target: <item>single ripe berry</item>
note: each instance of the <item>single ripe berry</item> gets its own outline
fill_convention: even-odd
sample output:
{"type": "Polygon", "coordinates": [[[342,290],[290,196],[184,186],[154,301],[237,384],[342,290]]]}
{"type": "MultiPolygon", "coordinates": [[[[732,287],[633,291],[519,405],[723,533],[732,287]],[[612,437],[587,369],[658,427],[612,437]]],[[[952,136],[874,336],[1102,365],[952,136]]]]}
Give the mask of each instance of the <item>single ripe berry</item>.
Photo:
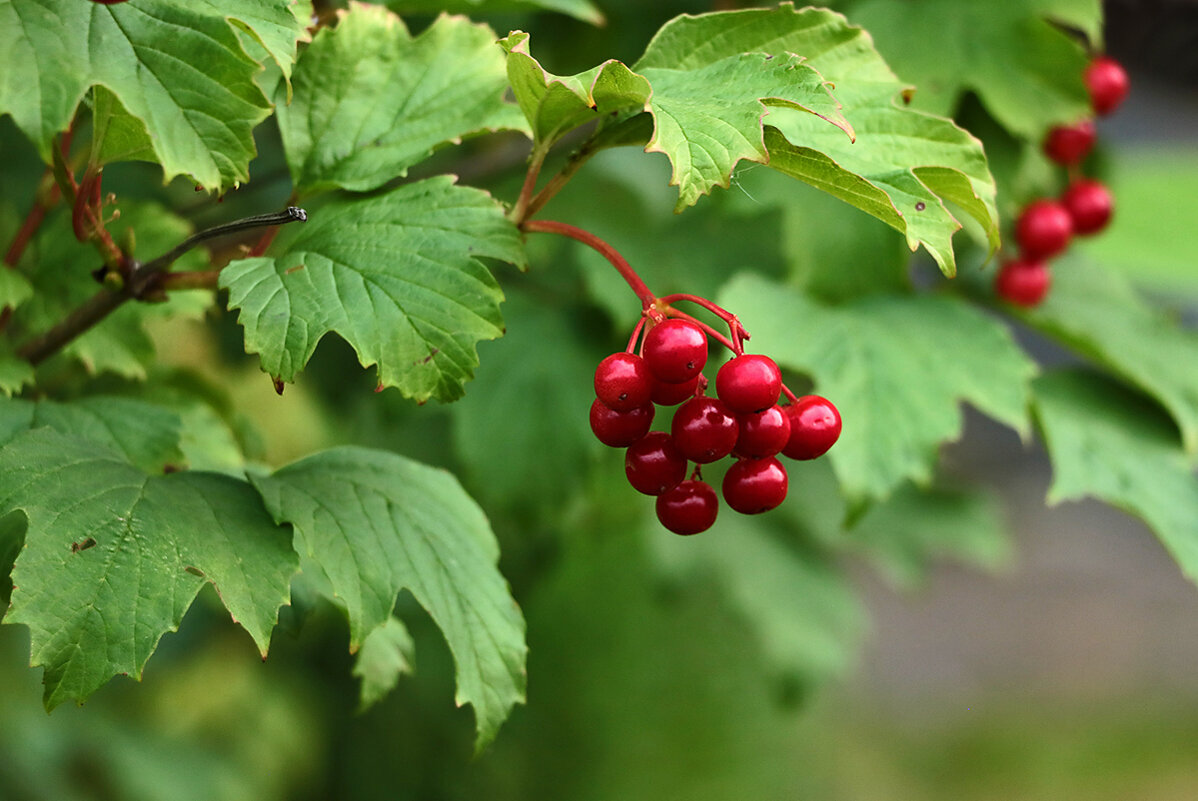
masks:
{"type": "Polygon", "coordinates": [[[740,459],[726,472],[722,485],[723,497],[730,507],[741,514],[756,514],[771,510],[781,504],[786,496],[788,488],[788,476],[783,466],[774,456],[756,459],[740,459]]]}
{"type": "Polygon", "coordinates": [[[643,358],[634,354],[621,352],[612,354],[603,359],[596,369],[594,377],[594,386],[597,397],[610,408],[617,411],[628,411],[642,406],[651,401],[651,376],[643,358]]]}
{"type": "Polygon", "coordinates": [[[1044,261],[1020,258],[1004,263],[995,278],[995,291],[998,296],[1009,302],[1020,306],[1031,307],[1038,305],[1044,298],[1051,284],[1051,276],[1044,261]]]}
{"type": "Polygon", "coordinates": [[[1050,130],[1044,144],[1045,153],[1056,163],[1067,166],[1081,163],[1089,153],[1093,146],[1096,138],[1095,128],[1092,120],[1084,120],[1073,125],[1055,127],[1050,130]]]}
{"type": "Polygon", "coordinates": [[[1086,179],[1079,179],[1071,184],[1062,196],[1061,201],[1071,218],[1075,233],[1086,235],[1098,232],[1106,227],[1113,213],[1113,198],[1108,189],[1098,181],[1086,179]]]}
{"type": "Polygon", "coordinates": [[[827,452],[838,439],[842,428],[841,418],[836,406],[823,397],[812,395],[800,397],[794,404],[784,407],[791,419],[791,431],[789,440],[782,452],[785,456],[798,460],[808,460],[816,458],[827,452]]]}
{"type": "Polygon", "coordinates": [[[737,442],[739,429],[736,417],[721,400],[703,396],[691,399],[678,408],[673,417],[671,432],[676,447],[689,460],[702,464],[713,462],[731,453],[737,442]]]}
{"type": "Polygon", "coordinates": [[[652,403],[627,411],[617,411],[610,408],[597,398],[592,404],[590,411],[590,427],[598,440],[609,447],[627,447],[648,434],[656,409],[652,403]]]}
{"type": "Polygon", "coordinates": [[[680,383],[688,381],[698,375],[706,363],[708,348],[706,335],[700,327],[687,320],[673,318],[661,322],[648,331],[643,342],[643,355],[650,372],[661,381],[668,383],[680,383]]]}
{"type": "Polygon", "coordinates": [[[742,457],[762,457],[775,455],[785,447],[789,440],[791,424],[789,415],[778,404],[758,412],[738,415],[739,434],[733,453],[742,457]]]}
{"type": "Polygon", "coordinates": [[[695,395],[700,376],[698,375],[687,381],[679,383],[667,383],[659,380],[651,375],[651,399],[653,403],[662,406],[674,406],[695,395]]]}
{"type": "Polygon", "coordinates": [[[718,512],[718,501],[715,491],[705,482],[695,479],[682,482],[668,489],[658,496],[656,503],[656,512],[659,520],[665,528],[679,535],[691,535],[707,530],[715,522],[718,512]]]}
{"type": "Polygon", "coordinates": [[[758,354],[748,354],[733,358],[720,367],[716,379],[717,396],[734,412],[745,413],[760,411],[774,405],[779,398],[782,380],[778,366],[770,357],[758,354]]]}
{"type": "Polygon", "coordinates": [[[1105,56],[1099,56],[1092,61],[1084,73],[1084,81],[1090,94],[1092,106],[1097,114],[1104,115],[1109,114],[1119,106],[1128,94],[1130,84],[1128,76],[1121,64],[1113,59],[1105,56]]]}
{"type": "Polygon", "coordinates": [[[686,473],[687,461],[677,449],[670,435],[663,432],[650,432],[630,446],[626,452],[625,465],[626,475],[631,485],[639,492],[649,495],[658,495],[683,481],[686,473]]]}
{"type": "Polygon", "coordinates": [[[1047,258],[1062,252],[1068,244],[1072,234],[1072,221],[1064,206],[1053,200],[1041,199],[1028,204],[1020,215],[1015,226],[1015,238],[1019,245],[1023,256],[1030,259],[1047,258]]]}

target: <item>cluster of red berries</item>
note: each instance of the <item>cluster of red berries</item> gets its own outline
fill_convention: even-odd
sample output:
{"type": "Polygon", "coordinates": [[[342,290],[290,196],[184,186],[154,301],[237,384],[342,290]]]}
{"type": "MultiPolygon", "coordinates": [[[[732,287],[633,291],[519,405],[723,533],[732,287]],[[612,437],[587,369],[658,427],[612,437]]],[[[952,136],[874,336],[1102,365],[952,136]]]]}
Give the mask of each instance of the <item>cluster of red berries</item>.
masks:
{"type": "Polygon", "coordinates": [[[691,535],[708,529],[715,521],[720,506],[714,489],[701,479],[700,466],[732,455],[736,460],[724,476],[721,493],[729,507],[742,514],[757,514],[778,507],[788,492],[788,474],[776,454],[807,461],[823,454],[837,441],[841,430],[841,417],[833,404],[819,396],[796,397],[784,388],[778,365],[766,355],[744,354],[739,340],[748,337],[729,314],[734,357],[720,367],[716,377],[716,398],[705,395],[708,382],[702,372],[708,357],[708,336],[698,323],[678,317],[649,319],[639,355],[634,352],[639,326],[626,352],[615,353],[600,361],[593,378],[597,397],[590,410],[590,425],[598,440],[611,447],[626,448],[625,468],[628,481],[638,492],[657,497],[656,512],[661,523],[676,534],[691,535]],[[658,407],[677,406],[668,432],[650,430],[658,407]],[[784,390],[792,402],[781,407],[778,402],[784,390]],[[689,462],[696,464],[688,479],[689,462]]]}
{"type": "MultiPolygon", "coordinates": [[[[1100,182],[1080,175],[1079,166],[1090,152],[1096,140],[1094,121],[1088,118],[1075,124],[1057,126],[1050,130],[1044,143],[1045,154],[1053,161],[1070,171],[1070,185],[1058,199],[1038,199],[1027,205],[1016,221],[1014,235],[1019,248],[1019,256],[1003,264],[995,279],[995,289],[998,295],[1014,304],[1030,307],[1040,304],[1052,283],[1047,260],[1063,252],[1074,235],[1093,235],[1107,227],[1113,212],[1113,199],[1108,189],[1100,182]]],[[[1099,56],[1091,61],[1084,75],[1094,113],[1106,116],[1122,103],[1129,90],[1128,76],[1120,64],[1109,57],[1099,56]]]]}

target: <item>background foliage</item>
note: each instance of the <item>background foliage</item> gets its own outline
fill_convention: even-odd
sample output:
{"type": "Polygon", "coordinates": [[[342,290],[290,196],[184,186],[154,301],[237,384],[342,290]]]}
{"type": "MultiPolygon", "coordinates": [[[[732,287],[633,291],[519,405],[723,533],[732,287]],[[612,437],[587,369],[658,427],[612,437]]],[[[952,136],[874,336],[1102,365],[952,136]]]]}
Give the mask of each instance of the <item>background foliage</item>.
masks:
{"type": "MultiPolygon", "coordinates": [[[[992,569],[1010,563],[1009,512],[943,454],[980,414],[1045,447],[1054,469],[1049,503],[1092,496],[1145,521],[1189,579],[1198,571],[1198,339],[1183,317],[1198,288],[1181,180],[1198,183],[1194,151],[1100,152],[1090,166],[1109,178],[1120,203],[1116,226],[1054,267],[1054,292],[1037,311],[1017,313],[992,299],[993,252],[1019,205],[1061,183],[1038,150],[1047,127],[1085,114],[1085,40],[1101,48],[1103,10],[1095,0],[832,2],[873,41],[829,15],[778,8],[662,24],[703,4],[505,0],[360,4],[336,27],[310,34],[303,3],[134,0],[117,17],[87,3],[0,0],[0,243],[13,240],[58,135],[80,109],[75,153],[89,140],[121,211],[108,230],[145,261],[201,227],[300,201],[311,221],[284,228],[266,253],[248,259],[232,244],[212,252],[221,291],[173,292],[167,304],[129,303],[34,371],[13,350],[95,293],[96,251],[70,237],[70,209],[53,208],[15,270],[0,270],[0,300],[14,308],[0,359],[0,384],[15,396],[0,406],[0,565],[8,614],[1,628],[0,797],[9,798],[984,798],[997,783],[1007,797],[1120,798],[1163,776],[1193,788],[1192,718],[1165,703],[1067,712],[1048,727],[1025,700],[986,720],[916,738],[825,687],[856,665],[866,630],[861,564],[901,587],[920,587],[939,559],[992,569]],[[573,168],[582,124],[595,126],[582,166],[543,211],[612,241],[656,291],[704,294],[733,309],[793,382],[835,399],[847,421],[830,459],[793,467],[789,501],[769,517],[720,521],[709,535],[683,540],[663,532],[585,425],[593,364],[625,341],[639,306],[601,257],[569,240],[518,233],[503,214],[519,195],[530,147],[548,175],[573,168]],[[96,695],[46,716],[26,655],[45,667],[45,706],[96,695]],[[162,18],[183,14],[188,28],[161,54],[162,18]],[[99,574],[80,577],[71,558],[104,559],[99,574]],[[106,644],[127,614],[138,635],[106,644]],[[180,79],[199,93],[162,92],[180,79]]],[[[205,270],[209,254],[193,250],[174,270],[205,270]]]]}

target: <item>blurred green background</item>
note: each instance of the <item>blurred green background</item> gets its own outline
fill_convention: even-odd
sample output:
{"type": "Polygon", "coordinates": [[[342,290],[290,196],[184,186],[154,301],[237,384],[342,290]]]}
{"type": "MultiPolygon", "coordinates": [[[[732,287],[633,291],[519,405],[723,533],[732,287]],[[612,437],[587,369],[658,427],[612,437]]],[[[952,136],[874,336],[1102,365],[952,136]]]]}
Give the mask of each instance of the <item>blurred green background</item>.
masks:
{"type": "MultiPolygon", "coordinates": [[[[44,712],[23,628],[0,626],[0,800],[507,799],[702,801],[708,799],[1166,801],[1198,799],[1198,596],[1146,528],[1098,503],[1044,507],[1050,469],[1042,454],[993,422],[970,413],[964,439],[945,450],[942,474],[955,484],[991,486],[1009,532],[955,529],[956,519],[912,533],[887,552],[883,521],[865,519],[855,542],[833,523],[843,511],[826,467],[804,466],[792,475],[792,498],[775,522],[730,524],[706,540],[679,541],[655,526],[649,504],[623,486],[619,455],[599,448],[585,431],[592,365],[622,343],[637,310],[599,261],[568,242],[533,238],[529,275],[501,271],[509,335],[479,348],[483,365],[461,404],[418,408],[374,387],[343,343],[326,340],[301,380],[281,397],[241,349],[239,332],[227,317],[165,325],[156,336],[165,363],[196,368],[255,432],[263,462],[277,464],[338,442],[384,446],[455,471],[488,512],[503,545],[502,567],[528,619],[529,695],[485,754],[471,758],[471,711],[454,708],[451,658],[435,627],[405,595],[398,608],[416,638],[416,671],[379,705],[361,714],[343,617],[298,584],[265,662],[206,594],[150,661],[142,684],[116,679],[83,707],[44,712]],[[550,354],[553,373],[524,355],[550,354]]],[[[1103,161],[1121,208],[1112,229],[1081,253],[1127,272],[1144,290],[1189,320],[1198,306],[1198,16],[1182,3],[1109,3],[1109,51],[1131,67],[1134,95],[1102,131],[1103,161]]],[[[675,218],[665,165],[631,152],[599,156],[554,203],[555,217],[584,222],[644,269],[655,289],[712,295],[738,267],[781,273],[787,237],[801,236],[773,203],[765,170],[744,169],[730,188],[675,218]]],[[[562,16],[483,14],[497,30],[530,29],[546,65],[564,75],[613,57],[632,61],[664,18],[708,8],[679,0],[652,4],[601,1],[609,23],[598,29],[562,16]]],[[[501,141],[440,155],[436,164],[464,163],[464,177],[512,198],[523,151],[501,141]]],[[[197,204],[190,187],[171,187],[202,224],[282,201],[286,176],[265,156],[252,183],[222,206],[197,204]]],[[[123,197],[156,183],[152,171],[133,165],[124,174],[123,197]]],[[[1021,331],[1028,348],[1045,362],[1062,358],[1053,347],[1021,331]]],[[[22,154],[7,120],[0,122],[9,160],[22,154]]],[[[827,228],[842,219],[810,199],[808,209],[827,228]]],[[[260,150],[271,154],[277,135],[266,125],[260,150]]]]}

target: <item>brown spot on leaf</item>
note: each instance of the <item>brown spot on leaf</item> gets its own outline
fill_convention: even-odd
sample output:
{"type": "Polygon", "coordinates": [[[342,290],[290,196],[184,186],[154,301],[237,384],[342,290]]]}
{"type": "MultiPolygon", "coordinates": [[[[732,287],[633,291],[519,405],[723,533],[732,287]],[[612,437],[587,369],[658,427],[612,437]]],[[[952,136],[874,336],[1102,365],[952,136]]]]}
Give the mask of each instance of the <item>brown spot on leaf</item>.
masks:
{"type": "Polygon", "coordinates": [[[922,211],[926,208],[926,204],[922,201],[920,201],[915,204],[915,211],[922,211]]]}
{"type": "Polygon", "coordinates": [[[285,385],[284,381],[279,377],[272,377],[273,386],[277,394],[281,396],[283,393],[285,385]]]}
{"type": "Polygon", "coordinates": [[[205,577],[205,573],[200,569],[190,565],[188,565],[184,568],[186,572],[199,577],[205,577]]]}
{"type": "Polygon", "coordinates": [[[305,269],[306,265],[300,264],[286,270],[284,275],[288,275],[303,269],[305,269]]]}
{"type": "Polygon", "coordinates": [[[427,364],[435,358],[435,357],[440,351],[437,347],[430,350],[427,356],[415,363],[415,364],[420,365],[427,364]]]}
{"type": "Polygon", "coordinates": [[[93,547],[97,545],[97,541],[93,537],[89,537],[80,542],[72,542],[71,549],[72,553],[78,553],[93,547]]]}

